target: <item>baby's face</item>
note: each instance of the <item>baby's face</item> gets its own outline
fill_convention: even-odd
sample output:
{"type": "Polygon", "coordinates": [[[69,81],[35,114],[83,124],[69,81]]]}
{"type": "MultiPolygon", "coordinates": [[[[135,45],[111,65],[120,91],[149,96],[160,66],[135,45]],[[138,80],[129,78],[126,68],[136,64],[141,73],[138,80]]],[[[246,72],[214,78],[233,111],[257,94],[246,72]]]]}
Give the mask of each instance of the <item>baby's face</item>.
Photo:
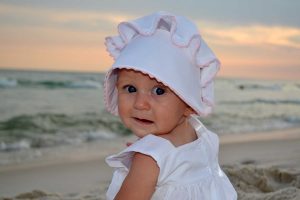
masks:
{"type": "Polygon", "coordinates": [[[143,137],[149,134],[159,135],[171,133],[178,126],[183,123],[186,117],[190,114],[190,110],[186,104],[166,86],[145,74],[133,70],[121,69],[118,73],[117,89],[118,91],[118,105],[119,115],[126,127],[130,129],[133,133],[139,137],[143,137]]]}

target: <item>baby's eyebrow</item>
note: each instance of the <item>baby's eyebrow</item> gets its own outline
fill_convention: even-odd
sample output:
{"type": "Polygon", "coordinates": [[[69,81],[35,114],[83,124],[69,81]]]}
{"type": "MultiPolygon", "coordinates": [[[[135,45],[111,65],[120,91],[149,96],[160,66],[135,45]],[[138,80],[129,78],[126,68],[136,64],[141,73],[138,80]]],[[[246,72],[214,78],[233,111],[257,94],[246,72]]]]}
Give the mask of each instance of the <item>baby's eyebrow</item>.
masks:
{"type": "Polygon", "coordinates": [[[157,84],[153,86],[156,87],[160,87],[164,89],[168,89],[168,87],[163,84],[157,84]]]}
{"type": "Polygon", "coordinates": [[[121,81],[118,80],[116,83],[116,85],[117,87],[125,85],[128,85],[128,82],[123,80],[121,81]]]}
{"type": "Polygon", "coordinates": [[[133,80],[128,78],[124,78],[120,77],[122,78],[118,78],[116,82],[118,83],[119,82],[130,82],[133,80]]]}

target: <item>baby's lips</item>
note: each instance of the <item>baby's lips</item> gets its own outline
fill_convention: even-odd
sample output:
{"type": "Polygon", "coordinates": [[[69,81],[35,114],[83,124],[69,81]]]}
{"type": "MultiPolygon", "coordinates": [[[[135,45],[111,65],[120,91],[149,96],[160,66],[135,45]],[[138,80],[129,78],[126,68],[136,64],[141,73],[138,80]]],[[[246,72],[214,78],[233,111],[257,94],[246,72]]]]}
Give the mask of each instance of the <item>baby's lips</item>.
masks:
{"type": "Polygon", "coordinates": [[[146,123],[152,123],[154,122],[145,118],[141,118],[135,117],[136,120],[146,123]]]}

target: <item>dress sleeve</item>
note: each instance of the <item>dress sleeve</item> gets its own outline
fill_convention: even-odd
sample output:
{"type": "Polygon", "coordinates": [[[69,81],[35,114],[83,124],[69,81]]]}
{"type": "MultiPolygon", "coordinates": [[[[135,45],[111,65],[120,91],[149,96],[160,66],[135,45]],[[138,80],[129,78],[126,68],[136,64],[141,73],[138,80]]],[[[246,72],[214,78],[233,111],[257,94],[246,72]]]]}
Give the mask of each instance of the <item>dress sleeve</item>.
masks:
{"type": "Polygon", "coordinates": [[[169,141],[163,138],[156,136],[150,134],[144,137],[137,141],[121,152],[117,154],[107,157],[106,160],[107,164],[111,167],[116,168],[124,168],[128,171],[130,168],[133,155],[137,152],[140,153],[147,155],[153,158],[156,162],[158,166],[160,168],[165,157],[171,150],[175,148],[169,141]]]}

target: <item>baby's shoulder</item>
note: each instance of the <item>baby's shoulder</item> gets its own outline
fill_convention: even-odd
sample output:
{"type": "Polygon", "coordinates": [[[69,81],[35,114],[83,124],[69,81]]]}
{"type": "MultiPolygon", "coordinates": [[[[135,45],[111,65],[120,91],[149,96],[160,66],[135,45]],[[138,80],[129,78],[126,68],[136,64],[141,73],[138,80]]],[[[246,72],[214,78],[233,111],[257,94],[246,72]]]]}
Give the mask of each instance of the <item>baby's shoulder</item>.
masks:
{"type": "Polygon", "coordinates": [[[137,152],[133,155],[131,166],[131,171],[135,171],[135,175],[137,175],[137,177],[142,178],[140,175],[145,174],[148,176],[151,175],[149,176],[157,177],[159,172],[159,167],[154,159],[150,156],[137,152]],[[143,173],[146,171],[147,171],[147,173],[143,173]]]}
{"type": "Polygon", "coordinates": [[[155,136],[156,135],[148,135],[138,140],[125,149],[119,153],[114,155],[112,155],[106,158],[106,162],[112,167],[124,167],[128,169],[130,168],[132,161],[132,160],[137,153],[140,154],[150,157],[160,166],[165,159],[167,155],[168,154],[174,150],[174,146],[167,140],[163,138],[155,136]]]}
{"type": "Polygon", "coordinates": [[[163,157],[170,152],[172,152],[175,148],[175,146],[166,138],[150,134],[140,139],[134,143],[133,144],[133,145],[128,148],[129,151],[133,151],[137,152],[156,157],[163,157]]]}

